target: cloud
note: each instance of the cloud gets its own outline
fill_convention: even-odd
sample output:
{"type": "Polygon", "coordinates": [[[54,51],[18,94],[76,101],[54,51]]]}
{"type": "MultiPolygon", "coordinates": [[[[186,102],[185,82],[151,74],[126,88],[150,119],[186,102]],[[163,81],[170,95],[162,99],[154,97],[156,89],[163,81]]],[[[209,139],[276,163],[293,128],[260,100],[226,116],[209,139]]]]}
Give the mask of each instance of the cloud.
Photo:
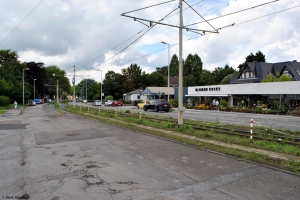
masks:
{"type": "MultiPolygon", "coordinates": [[[[67,72],[72,73],[74,64],[80,70],[85,70],[85,73],[95,74],[95,67],[105,72],[112,70],[120,74],[122,69],[128,67],[131,63],[135,63],[148,73],[167,64],[167,45],[160,44],[162,40],[171,45],[170,52],[171,56],[175,54],[179,55],[179,33],[178,28],[157,25],[134,43],[132,42],[143,34],[146,26],[132,19],[120,16],[122,13],[164,2],[163,0],[141,1],[131,0],[89,1],[77,0],[71,1],[45,0],[19,25],[15,31],[10,33],[40,1],[34,0],[23,1],[11,0],[0,2],[0,42],[9,34],[10,34],[0,46],[1,49],[10,49],[18,52],[21,61],[28,61],[44,62],[46,66],[56,65],[67,72]],[[100,64],[125,49],[122,53],[104,64],[100,64]],[[131,47],[126,48],[130,43],[131,47]]],[[[203,36],[190,31],[183,31],[183,59],[190,53],[197,54],[201,57],[205,69],[212,70],[216,67],[224,67],[226,63],[236,68],[252,52],[262,51],[265,55],[268,62],[281,62],[289,60],[296,60],[300,49],[300,39],[298,22],[300,18],[299,7],[262,18],[259,17],[299,5],[295,0],[285,0],[265,5],[257,8],[209,21],[210,25],[203,23],[193,25],[188,27],[203,30],[213,30],[234,23],[236,26],[221,29],[219,34],[207,33],[203,36]]],[[[209,1],[187,0],[188,4],[193,5],[198,14],[184,5],[183,20],[185,26],[203,21],[199,14],[207,20],[268,2],[264,0],[258,2],[254,0],[219,0],[209,1]]],[[[131,13],[128,14],[150,20],[159,20],[163,18],[178,6],[178,0],[170,3],[131,13]]],[[[175,25],[179,24],[178,9],[161,22],[175,25]]],[[[100,81],[98,75],[96,80],[100,81]]]]}

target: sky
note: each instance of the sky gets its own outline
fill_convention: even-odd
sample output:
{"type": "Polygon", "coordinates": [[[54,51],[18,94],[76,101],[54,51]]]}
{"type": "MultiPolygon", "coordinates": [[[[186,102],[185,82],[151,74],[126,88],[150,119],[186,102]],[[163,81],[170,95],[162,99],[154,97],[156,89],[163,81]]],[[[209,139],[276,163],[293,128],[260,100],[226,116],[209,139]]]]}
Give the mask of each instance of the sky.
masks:
{"type": "MultiPolygon", "coordinates": [[[[71,79],[75,65],[77,79],[90,78],[100,82],[105,78],[105,74],[110,70],[120,74],[122,69],[127,68],[134,63],[147,73],[155,71],[157,67],[168,66],[168,46],[170,49],[170,57],[175,54],[179,57],[179,28],[162,25],[156,25],[149,29],[150,22],[136,20],[120,15],[124,13],[146,7],[148,8],[126,14],[137,18],[179,26],[179,12],[178,8],[179,0],[167,2],[168,0],[80,0],[1,0],[0,5],[0,49],[9,49],[13,51],[17,51],[21,62],[42,62],[46,66],[55,65],[66,72],[71,79]],[[162,40],[170,45],[161,44],[162,40]]],[[[186,28],[195,29],[194,31],[183,29],[183,60],[190,54],[198,54],[203,63],[203,69],[212,71],[218,67],[223,67],[227,64],[236,69],[239,64],[243,63],[248,55],[260,51],[266,56],[266,61],[271,63],[300,60],[300,0],[259,0],[187,0],[183,4],[183,24],[186,28]],[[235,14],[231,14],[238,11],[242,11],[235,14]],[[256,7],[262,4],[266,5],[256,7]],[[217,19],[209,20],[218,17],[217,19]]]]}

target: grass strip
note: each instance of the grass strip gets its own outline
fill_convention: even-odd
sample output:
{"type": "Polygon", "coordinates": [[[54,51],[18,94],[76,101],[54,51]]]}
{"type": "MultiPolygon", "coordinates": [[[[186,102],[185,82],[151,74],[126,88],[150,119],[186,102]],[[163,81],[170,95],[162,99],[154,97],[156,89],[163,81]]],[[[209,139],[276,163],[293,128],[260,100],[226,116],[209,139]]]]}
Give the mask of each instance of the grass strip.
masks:
{"type": "MultiPolygon", "coordinates": [[[[196,138],[190,138],[181,136],[183,135],[173,134],[168,133],[171,132],[180,132],[186,135],[195,136],[201,134],[191,129],[187,126],[182,125],[181,129],[176,129],[171,126],[171,123],[165,122],[162,123],[163,125],[157,122],[150,122],[146,120],[142,119],[137,119],[128,117],[124,118],[119,115],[117,117],[114,112],[107,113],[102,110],[100,113],[92,110],[87,113],[86,110],[81,110],[71,109],[67,108],[66,110],[75,114],[83,116],[86,118],[93,119],[104,123],[109,124],[139,132],[141,132],[174,141],[184,144],[193,146],[200,149],[204,149],[209,150],[236,157],[241,160],[255,162],[269,166],[295,173],[297,175],[299,175],[300,169],[300,162],[295,160],[281,159],[277,157],[271,157],[267,155],[262,153],[252,152],[247,151],[230,147],[231,145],[226,146],[218,145],[217,143],[213,143],[202,141],[196,138]],[[155,128],[154,132],[152,128],[145,128],[145,126],[155,128]]],[[[211,131],[208,133],[200,133],[206,136],[203,138],[207,138],[209,134],[209,138],[214,140],[218,140],[218,136],[211,137],[211,135],[220,135],[215,133],[211,131]]],[[[261,148],[261,145],[256,145],[250,144],[254,148],[261,148]]],[[[229,144],[230,137],[225,140],[229,144]]],[[[242,145],[239,140],[237,145],[242,145]]],[[[247,146],[249,146],[249,140],[247,140],[247,146]]]]}

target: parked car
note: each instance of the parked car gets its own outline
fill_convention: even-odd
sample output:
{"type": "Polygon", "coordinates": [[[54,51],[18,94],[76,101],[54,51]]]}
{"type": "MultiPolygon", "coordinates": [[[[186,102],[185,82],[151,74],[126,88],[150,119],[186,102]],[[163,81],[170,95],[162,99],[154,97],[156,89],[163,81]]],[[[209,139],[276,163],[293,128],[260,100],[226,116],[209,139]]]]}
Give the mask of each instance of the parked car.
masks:
{"type": "Polygon", "coordinates": [[[43,104],[44,102],[44,100],[42,99],[40,99],[40,104],[43,104]]]}
{"type": "Polygon", "coordinates": [[[40,104],[40,99],[34,99],[34,100],[36,104],[40,104]]]}
{"type": "Polygon", "coordinates": [[[84,100],[81,102],[86,103],[87,103],[87,100],[84,100]]]}
{"type": "Polygon", "coordinates": [[[34,100],[28,100],[28,106],[35,106],[36,104],[34,100]]]}
{"type": "Polygon", "coordinates": [[[111,104],[112,107],[118,106],[122,106],[122,102],[120,101],[113,101],[111,104]]]}
{"type": "Polygon", "coordinates": [[[108,100],[105,102],[105,106],[111,106],[111,105],[114,100],[108,100]]]}
{"type": "Polygon", "coordinates": [[[155,99],[157,100],[152,100],[148,103],[145,104],[143,108],[144,108],[144,111],[150,110],[154,110],[155,112],[162,111],[169,112],[169,111],[171,108],[169,102],[167,100],[159,99],[155,99]]]}
{"type": "Polygon", "coordinates": [[[149,103],[151,101],[149,100],[145,100],[141,101],[141,102],[137,104],[137,108],[143,108],[145,104],[149,103]]]}
{"type": "Polygon", "coordinates": [[[102,104],[101,100],[95,100],[92,105],[95,106],[102,106],[102,104]]]}

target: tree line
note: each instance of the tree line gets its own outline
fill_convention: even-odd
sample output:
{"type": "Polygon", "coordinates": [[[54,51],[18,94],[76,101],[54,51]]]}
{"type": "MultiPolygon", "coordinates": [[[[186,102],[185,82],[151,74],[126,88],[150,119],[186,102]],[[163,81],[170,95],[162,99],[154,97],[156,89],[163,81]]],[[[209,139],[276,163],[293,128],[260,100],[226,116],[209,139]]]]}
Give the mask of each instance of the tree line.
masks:
{"type": "MultiPolygon", "coordinates": [[[[21,63],[18,59],[18,55],[16,51],[6,50],[0,50],[0,106],[1,104],[1,98],[6,98],[10,103],[14,101],[22,102],[23,94],[23,70],[24,72],[24,100],[33,99],[34,86],[35,84],[35,94],[36,98],[42,98],[47,97],[53,99],[56,95],[56,84],[59,83],[59,96],[66,96],[73,93],[72,87],[67,77],[65,77],[66,72],[55,65],[45,67],[44,63],[27,62],[21,63]]],[[[117,73],[113,71],[108,71],[105,76],[102,87],[102,91],[106,96],[110,95],[117,99],[121,99],[124,94],[139,89],[144,89],[147,87],[167,87],[168,77],[168,66],[161,67],[150,73],[143,71],[141,67],[136,64],[132,63],[129,67],[122,69],[121,73],[117,73]]],[[[227,84],[238,72],[233,67],[226,64],[224,67],[218,67],[211,71],[203,69],[203,63],[200,57],[196,54],[189,54],[183,61],[183,87],[227,84]]],[[[91,79],[84,79],[78,83],[75,87],[76,96],[92,100],[101,98],[100,93],[101,83],[91,79]]],[[[170,63],[170,77],[178,77],[179,73],[179,62],[178,57],[175,53],[171,58],[170,63]]],[[[251,53],[244,62],[250,61],[265,62],[265,57],[259,50],[255,55],[251,53]]],[[[238,67],[241,69],[242,64],[238,67]]]]}

